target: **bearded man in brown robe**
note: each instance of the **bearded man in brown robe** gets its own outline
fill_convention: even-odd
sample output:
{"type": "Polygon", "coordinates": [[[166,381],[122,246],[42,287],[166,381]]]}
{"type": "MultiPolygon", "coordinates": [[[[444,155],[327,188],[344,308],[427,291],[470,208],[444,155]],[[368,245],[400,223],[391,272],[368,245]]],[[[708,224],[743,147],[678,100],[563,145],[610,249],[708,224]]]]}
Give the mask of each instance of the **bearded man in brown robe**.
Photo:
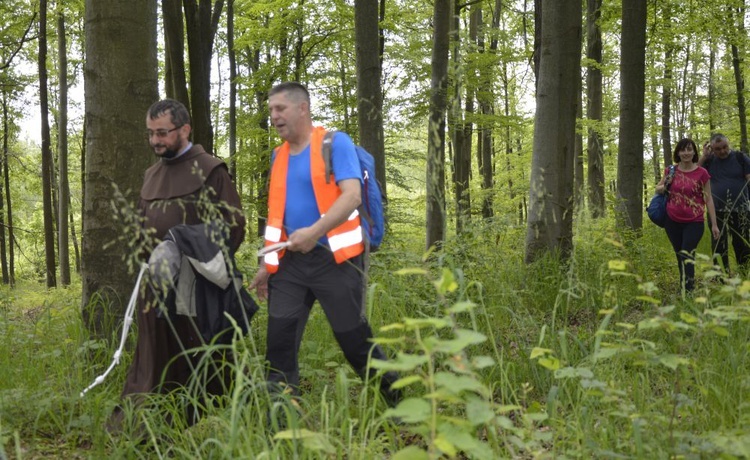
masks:
{"type": "MultiPolygon", "coordinates": [[[[150,232],[158,243],[172,227],[181,224],[192,225],[222,220],[228,236],[225,242],[231,258],[244,239],[245,221],[238,193],[225,163],[189,140],[191,129],[189,113],[183,104],[174,100],[166,99],[154,103],[148,110],[146,120],[146,137],[159,160],[146,170],[138,207],[146,230],[150,232]]],[[[123,398],[130,397],[136,405],[142,401],[141,395],[154,392],[165,393],[188,383],[203,357],[203,353],[184,353],[205,344],[191,316],[169,314],[161,307],[153,286],[144,289],[137,308],[138,339],[131,366],[128,373],[122,394],[123,398]]],[[[206,392],[219,395],[226,390],[227,378],[207,378],[206,392]]],[[[108,422],[109,431],[120,431],[123,417],[122,409],[117,408],[108,422]]],[[[212,373],[203,366],[202,373],[212,373]]]]}

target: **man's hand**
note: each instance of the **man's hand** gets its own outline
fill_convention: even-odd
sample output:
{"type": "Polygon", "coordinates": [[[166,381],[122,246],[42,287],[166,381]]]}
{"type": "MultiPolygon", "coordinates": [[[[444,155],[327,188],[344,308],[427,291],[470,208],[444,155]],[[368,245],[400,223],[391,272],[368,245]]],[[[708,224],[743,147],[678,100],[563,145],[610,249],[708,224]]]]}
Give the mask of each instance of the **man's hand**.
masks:
{"type": "Polygon", "coordinates": [[[269,274],[265,266],[262,262],[261,265],[252,281],[249,286],[250,291],[251,290],[255,289],[260,300],[263,301],[267,299],[268,295],[268,284],[269,274]]]}
{"type": "Polygon", "coordinates": [[[291,234],[288,239],[290,243],[288,249],[291,251],[306,253],[314,249],[319,238],[316,234],[312,227],[299,228],[291,234]]]}

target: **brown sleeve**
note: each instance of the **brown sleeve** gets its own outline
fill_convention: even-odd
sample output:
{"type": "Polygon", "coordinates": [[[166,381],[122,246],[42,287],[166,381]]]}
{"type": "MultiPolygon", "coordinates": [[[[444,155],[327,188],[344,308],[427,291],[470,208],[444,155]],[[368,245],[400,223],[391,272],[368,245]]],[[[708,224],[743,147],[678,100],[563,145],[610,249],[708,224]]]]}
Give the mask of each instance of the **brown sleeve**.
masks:
{"type": "Polygon", "coordinates": [[[236,252],[245,237],[246,220],[242,208],[240,198],[235,185],[231,178],[227,169],[226,165],[223,164],[214,168],[206,179],[205,185],[212,188],[216,193],[216,201],[223,205],[221,211],[225,220],[230,227],[230,247],[232,252],[236,252]]]}

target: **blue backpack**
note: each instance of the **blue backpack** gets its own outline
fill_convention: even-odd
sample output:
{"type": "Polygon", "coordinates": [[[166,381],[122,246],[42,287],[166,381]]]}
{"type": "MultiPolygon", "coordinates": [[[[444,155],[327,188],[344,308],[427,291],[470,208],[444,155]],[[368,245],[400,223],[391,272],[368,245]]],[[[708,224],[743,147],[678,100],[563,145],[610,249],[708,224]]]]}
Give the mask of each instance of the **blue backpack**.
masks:
{"type": "MultiPolygon", "coordinates": [[[[361,203],[358,209],[365,234],[370,244],[370,251],[376,251],[382,243],[385,230],[385,222],[383,200],[381,187],[375,175],[375,165],[373,156],[359,145],[355,145],[355,149],[362,172],[363,180],[361,195],[361,203]]],[[[326,182],[330,184],[330,179],[333,174],[331,164],[331,156],[333,136],[336,131],[328,131],[324,136],[322,148],[322,152],[326,169],[326,182]]]]}

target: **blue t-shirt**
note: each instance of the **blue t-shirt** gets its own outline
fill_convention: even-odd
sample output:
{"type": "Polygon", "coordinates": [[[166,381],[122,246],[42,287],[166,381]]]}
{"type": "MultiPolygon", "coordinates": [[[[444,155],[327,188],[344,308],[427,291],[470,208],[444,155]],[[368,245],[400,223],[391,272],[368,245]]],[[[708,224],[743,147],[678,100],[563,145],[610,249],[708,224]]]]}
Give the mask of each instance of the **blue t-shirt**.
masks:
{"type": "Polygon", "coordinates": [[[714,203],[716,210],[735,210],[744,209],[748,198],[747,190],[748,186],[745,177],[746,174],[750,174],[750,159],[743,154],[741,163],[737,157],[738,153],[734,151],[730,151],[728,155],[724,160],[714,156],[708,165],[708,170],[711,176],[711,186],[714,203]]]}
{"type": "MultiPolygon", "coordinates": [[[[309,145],[297,155],[290,155],[287,176],[287,191],[285,203],[284,226],[288,235],[298,229],[311,226],[320,218],[312,183],[310,167],[310,147],[309,145]]],[[[333,136],[331,159],[331,166],[337,183],[342,180],[356,178],[363,182],[362,176],[353,141],[346,133],[338,132],[333,136]]],[[[327,239],[324,235],[319,242],[326,244],[327,239]]],[[[272,161],[276,154],[274,150],[272,161]]]]}

